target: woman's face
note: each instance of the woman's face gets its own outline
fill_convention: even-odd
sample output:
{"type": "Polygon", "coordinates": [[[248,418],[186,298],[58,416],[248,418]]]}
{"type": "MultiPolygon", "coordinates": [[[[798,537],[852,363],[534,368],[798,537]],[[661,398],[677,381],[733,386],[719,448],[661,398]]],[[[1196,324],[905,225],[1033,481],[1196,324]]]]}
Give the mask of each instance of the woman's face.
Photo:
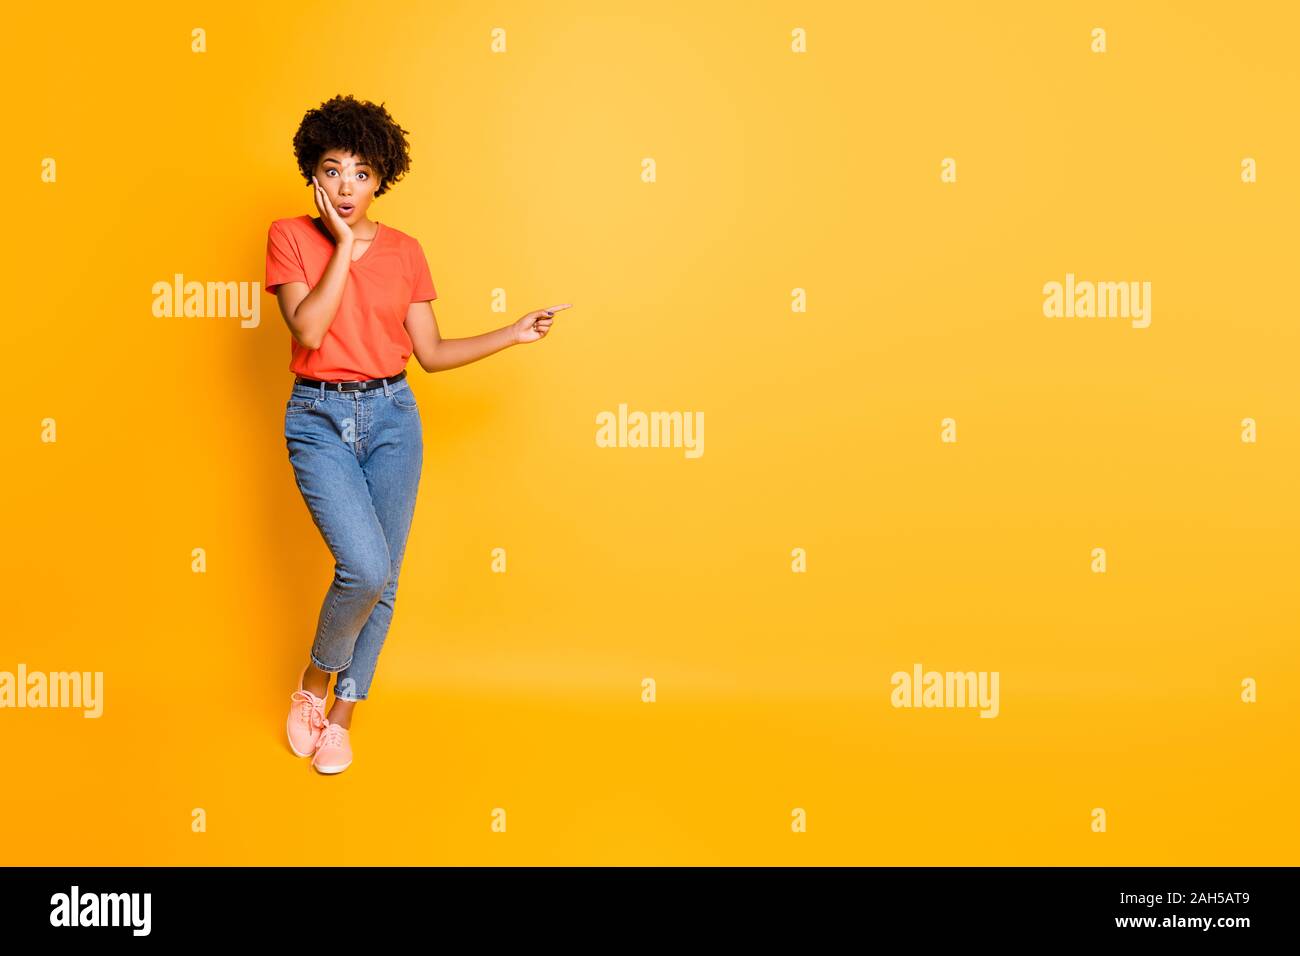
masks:
{"type": "Polygon", "coordinates": [[[315,176],[340,217],[350,225],[354,224],[364,219],[369,205],[379,184],[378,179],[370,165],[352,153],[337,149],[331,149],[323,153],[316,166],[315,176]]]}

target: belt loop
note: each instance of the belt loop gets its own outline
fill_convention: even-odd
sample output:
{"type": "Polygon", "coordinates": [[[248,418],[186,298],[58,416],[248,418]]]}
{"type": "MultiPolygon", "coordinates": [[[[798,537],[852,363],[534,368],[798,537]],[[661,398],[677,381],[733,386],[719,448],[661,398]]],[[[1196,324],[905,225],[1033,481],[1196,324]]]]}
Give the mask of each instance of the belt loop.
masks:
{"type": "Polygon", "coordinates": [[[388,379],[385,377],[383,380],[385,397],[390,397],[391,394],[388,379]]]}
{"type": "Polygon", "coordinates": [[[324,381],[323,380],[318,383],[319,387],[320,399],[322,401],[326,399],[326,390],[324,381]]]}

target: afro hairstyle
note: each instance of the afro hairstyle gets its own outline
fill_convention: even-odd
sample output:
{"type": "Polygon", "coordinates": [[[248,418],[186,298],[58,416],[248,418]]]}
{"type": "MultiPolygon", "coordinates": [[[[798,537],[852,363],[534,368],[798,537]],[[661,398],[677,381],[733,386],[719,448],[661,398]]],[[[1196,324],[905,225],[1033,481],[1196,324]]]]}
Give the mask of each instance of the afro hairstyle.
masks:
{"type": "Polygon", "coordinates": [[[306,183],[310,184],[321,155],[332,148],[349,152],[369,163],[381,182],[374,197],[382,195],[409,170],[411,163],[406,131],[400,127],[381,103],[377,105],[368,101],[360,101],[349,95],[337,95],[304,115],[293,140],[295,156],[306,183]]]}

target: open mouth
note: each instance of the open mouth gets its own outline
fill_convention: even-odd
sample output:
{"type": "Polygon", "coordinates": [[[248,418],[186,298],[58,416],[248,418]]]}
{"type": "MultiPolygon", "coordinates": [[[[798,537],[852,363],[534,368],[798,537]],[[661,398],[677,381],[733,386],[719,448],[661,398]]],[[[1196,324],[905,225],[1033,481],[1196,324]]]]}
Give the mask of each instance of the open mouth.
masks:
{"type": "Polygon", "coordinates": [[[350,214],[353,210],[353,205],[349,203],[339,203],[336,208],[339,213],[345,216],[350,214]]]}

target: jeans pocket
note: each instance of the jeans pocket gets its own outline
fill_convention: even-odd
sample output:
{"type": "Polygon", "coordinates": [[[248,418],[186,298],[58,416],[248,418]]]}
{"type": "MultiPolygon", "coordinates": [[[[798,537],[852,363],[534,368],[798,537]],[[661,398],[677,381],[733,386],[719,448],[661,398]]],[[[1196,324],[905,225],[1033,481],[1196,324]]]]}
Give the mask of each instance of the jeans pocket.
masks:
{"type": "Polygon", "coordinates": [[[299,395],[293,395],[287,402],[285,411],[286,417],[297,414],[313,410],[319,402],[319,398],[311,398],[299,395]]]}
{"type": "Polygon", "coordinates": [[[392,390],[391,395],[393,404],[400,408],[407,410],[417,410],[418,408],[413,391],[409,387],[392,390]]]}

